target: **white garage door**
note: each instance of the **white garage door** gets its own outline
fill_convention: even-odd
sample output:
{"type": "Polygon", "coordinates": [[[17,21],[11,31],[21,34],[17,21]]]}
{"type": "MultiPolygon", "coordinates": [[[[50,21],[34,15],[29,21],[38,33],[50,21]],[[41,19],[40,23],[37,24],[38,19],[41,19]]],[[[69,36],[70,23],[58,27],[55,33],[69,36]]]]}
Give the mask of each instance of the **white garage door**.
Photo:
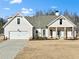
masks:
{"type": "Polygon", "coordinates": [[[29,37],[29,33],[27,32],[10,32],[10,39],[28,39],[29,37]]]}

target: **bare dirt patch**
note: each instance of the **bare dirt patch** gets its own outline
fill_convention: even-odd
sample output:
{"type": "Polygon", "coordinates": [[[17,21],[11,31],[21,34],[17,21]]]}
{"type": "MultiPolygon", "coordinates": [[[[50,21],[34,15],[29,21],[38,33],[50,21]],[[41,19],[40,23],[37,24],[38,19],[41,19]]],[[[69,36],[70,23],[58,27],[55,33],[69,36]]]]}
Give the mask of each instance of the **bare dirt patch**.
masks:
{"type": "Polygon", "coordinates": [[[15,59],[79,59],[79,40],[46,40],[42,41],[29,41],[27,46],[22,50],[24,51],[22,51],[17,55],[15,59]]]}

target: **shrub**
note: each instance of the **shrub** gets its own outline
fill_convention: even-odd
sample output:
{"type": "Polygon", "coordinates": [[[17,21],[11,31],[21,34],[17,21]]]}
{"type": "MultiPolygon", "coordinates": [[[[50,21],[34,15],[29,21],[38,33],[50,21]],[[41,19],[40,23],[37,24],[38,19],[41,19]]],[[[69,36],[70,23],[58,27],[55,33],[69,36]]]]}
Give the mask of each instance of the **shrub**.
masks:
{"type": "Polygon", "coordinates": [[[47,40],[47,37],[36,37],[31,39],[29,40],[47,40]]]}

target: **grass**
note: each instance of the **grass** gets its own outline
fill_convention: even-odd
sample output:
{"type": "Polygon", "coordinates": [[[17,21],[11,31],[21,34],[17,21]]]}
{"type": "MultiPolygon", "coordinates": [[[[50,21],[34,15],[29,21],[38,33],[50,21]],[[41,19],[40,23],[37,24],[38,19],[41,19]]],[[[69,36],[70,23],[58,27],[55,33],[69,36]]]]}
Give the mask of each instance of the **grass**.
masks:
{"type": "Polygon", "coordinates": [[[24,47],[23,51],[19,52],[19,53],[16,57],[15,59],[79,59],[79,40],[44,40],[38,41],[40,40],[36,41],[29,41],[25,48],[24,47]]]}

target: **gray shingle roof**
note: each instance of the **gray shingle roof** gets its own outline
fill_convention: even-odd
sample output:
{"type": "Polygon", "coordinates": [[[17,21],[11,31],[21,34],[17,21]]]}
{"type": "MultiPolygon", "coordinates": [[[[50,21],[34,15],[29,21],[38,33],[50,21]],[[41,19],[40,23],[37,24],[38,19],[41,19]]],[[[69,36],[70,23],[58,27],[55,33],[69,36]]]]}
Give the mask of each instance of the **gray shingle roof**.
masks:
{"type": "MultiPolygon", "coordinates": [[[[47,25],[58,17],[60,16],[56,16],[50,15],[48,16],[37,16],[29,17],[25,16],[25,17],[34,27],[41,28],[45,28],[47,25]]],[[[75,24],[74,19],[75,18],[71,17],[65,16],[66,18],[75,24]]]]}
{"type": "Polygon", "coordinates": [[[58,16],[37,16],[29,17],[25,16],[25,17],[34,27],[41,28],[45,28],[51,21],[55,20],[58,16]]]}
{"type": "Polygon", "coordinates": [[[66,16],[65,15],[66,18],[75,24],[74,18],[75,20],[75,18],[71,16],[70,17],[66,16]]]}

